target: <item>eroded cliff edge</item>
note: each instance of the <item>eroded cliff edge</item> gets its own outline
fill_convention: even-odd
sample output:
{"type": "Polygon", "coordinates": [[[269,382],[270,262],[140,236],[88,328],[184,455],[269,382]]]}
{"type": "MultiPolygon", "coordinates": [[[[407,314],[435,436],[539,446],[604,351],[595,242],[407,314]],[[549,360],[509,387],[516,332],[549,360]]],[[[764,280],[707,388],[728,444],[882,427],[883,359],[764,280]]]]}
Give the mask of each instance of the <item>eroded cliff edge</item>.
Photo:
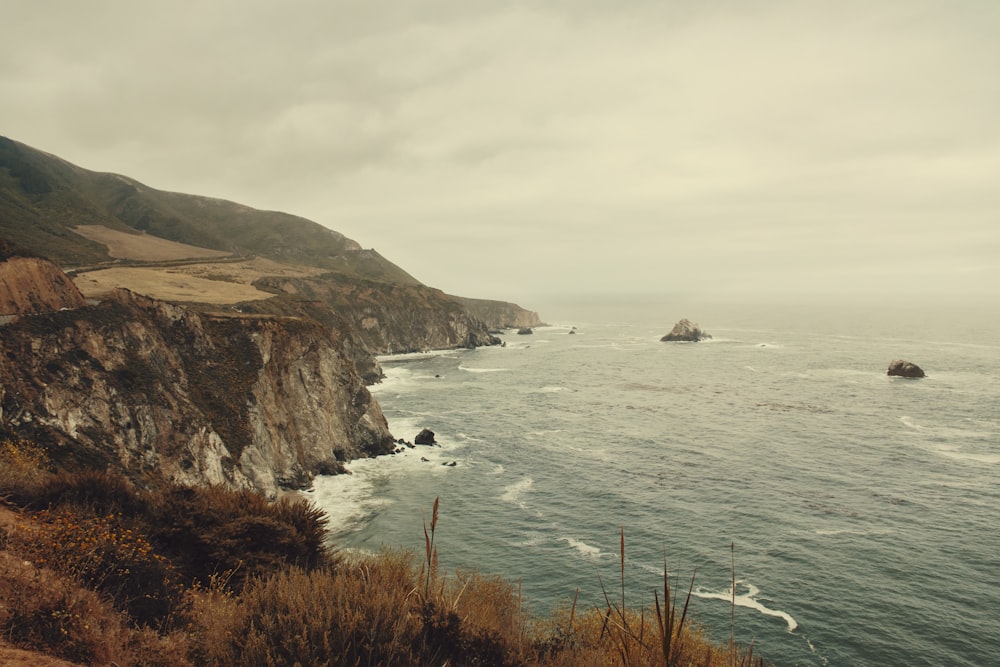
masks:
{"type": "Polygon", "coordinates": [[[96,306],[22,317],[3,327],[0,345],[0,429],[43,442],[61,465],[117,468],[140,483],[224,484],[238,488],[253,488],[273,498],[280,488],[303,488],[316,473],[335,472],[345,460],[391,452],[393,443],[386,420],[339,344],[336,332],[305,319],[205,314],[119,290],[96,306]]]}

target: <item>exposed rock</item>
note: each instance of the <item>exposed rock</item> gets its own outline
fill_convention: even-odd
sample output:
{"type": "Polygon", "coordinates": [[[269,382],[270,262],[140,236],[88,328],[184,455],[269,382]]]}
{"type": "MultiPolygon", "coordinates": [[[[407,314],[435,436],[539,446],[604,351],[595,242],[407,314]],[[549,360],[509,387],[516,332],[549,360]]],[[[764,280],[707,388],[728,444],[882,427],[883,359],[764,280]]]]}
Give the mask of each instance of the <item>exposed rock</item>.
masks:
{"type": "Polygon", "coordinates": [[[414,439],[414,443],[417,445],[432,445],[436,444],[435,435],[433,431],[425,428],[418,433],[414,439]]]}
{"type": "Polygon", "coordinates": [[[344,460],[391,452],[394,444],[383,415],[349,360],[338,349],[330,331],[315,322],[278,318],[209,315],[117,290],[98,306],[22,318],[4,327],[0,343],[0,431],[15,432],[49,445],[53,458],[61,465],[117,468],[136,481],[146,485],[162,480],[192,485],[221,484],[236,488],[253,488],[273,498],[280,488],[306,488],[314,474],[339,470],[344,460]]]}
{"type": "Polygon", "coordinates": [[[500,330],[525,327],[541,326],[542,322],[536,312],[527,310],[513,303],[463,297],[451,296],[451,298],[461,303],[470,314],[481,321],[495,333],[500,330]]]}
{"type": "Polygon", "coordinates": [[[687,319],[682,319],[676,323],[672,330],[661,338],[661,342],[674,342],[678,341],[697,342],[701,340],[713,338],[708,333],[700,329],[699,325],[693,323],[687,319]]]}
{"type": "Polygon", "coordinates": [[[925,377],[925,372],[917,365],[905,360],[895,360],[890,363],[887,373],[890,376],[897,376],[911,378],[920,378],[925,377]]]}
{"type": "Polygon", "coordinates": [[[528,327],[523,327],[518,329],[517,334],[520,335],[529,335],[533,334],[533,332],[532,328],[528,327]]]}
{"type": "MultiPolygon", "coordinates": [[[[264,278],[253,283],[258,288],[293,295],[300,300],[312,300],[324,304],[336,312],[347,326],[343,331],[349,337],[360,342],[370,354],[396,354],[437,349],[472,348],[499,344],[503,341],[489,333],[485,324],[468,313],[463,305],[439,290],[424,286],[361,282],[348,276],[331,273],[315,278],[264,278]]],[[[259,307],[266,308],[273,304],[264,301],[259,307]]]]}
{"type": "Polygon", "coordinates": [[[16,315],[46,313],[68,308],[78,308],[85,305],[85,299],[71,279],[54,264],[45,259],[34,257],[12,257],[6,261],[0,261],[0,315],[16,315]]]}

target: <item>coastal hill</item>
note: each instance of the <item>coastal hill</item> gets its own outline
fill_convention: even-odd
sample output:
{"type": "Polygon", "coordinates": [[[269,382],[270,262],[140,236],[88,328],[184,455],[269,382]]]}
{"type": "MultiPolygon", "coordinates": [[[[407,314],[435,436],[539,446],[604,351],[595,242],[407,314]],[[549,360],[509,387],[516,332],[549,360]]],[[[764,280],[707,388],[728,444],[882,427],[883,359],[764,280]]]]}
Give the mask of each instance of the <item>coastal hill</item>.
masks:
{"type": "MultiPolygon", "coordinates": [[[[332,306],[342,305],[345,285],[360,286],[379,303],[382,312],[364,317],[389,315],[398,323],[413,315],[411,304],[444,315],[435,318],[424,313],[416,315],[438,329],[417,342],[406,332],[388,329],[366,339],[378,344],[369,351],[381,353],[488,343],[487,329],[519,326],[528,321],[538,324],[537,314],[503,302],[471,303],[424,285],[375,251],[315,222],[282,212],[263,211],[221,199],[161,191],[124,176],[90,171],[5,137],[0,137],[0,235],[30,252],[48,258],[75,276],[87,296],[99,296],[111,286],[129,288],[152,297],[192,303],[231,303],[245,300],[227,293],[233,284],[253,287],[257,281],[275,303],[257,306],[287,314],[292,306],[272,297],[297,296],[283,291],[276,281],[291,277],[308,282],[313,292],[333,298],[332,306]],[[204,291],[153,293],[156,285],[177,285],[179,275],[194,277],[204,291]],[[203,281],[215,281],[216,290],[206,290],[203,281]],[[503,319],[490,319],[499,312],[503,319]]],[[[370,318],[362,331],[370,331],[374,324],[370,318]]],[[[302,289],[302,283],[288,288],[302,289]]]]}
{"type": "Polygon", "coordinates": [[[275,497],[281,490],[308,487],[314,474],[336,472],[350,459],[392,452],[395,442],[381,411],[365,386],[383,375],[375,355],[498,344],[491,329],[539,323],[537,314],[508,303],[457,298],[423,284],[373,250],[319,224],[289,214],[255,210],[233,202],[156,190],[124,176],[92,172],[9,139],[0,138],[0,371],[0,436],[30,439],[42,445],[58,468],[114,469],[145,488],[163,484],[222,485],[275,497]]]}

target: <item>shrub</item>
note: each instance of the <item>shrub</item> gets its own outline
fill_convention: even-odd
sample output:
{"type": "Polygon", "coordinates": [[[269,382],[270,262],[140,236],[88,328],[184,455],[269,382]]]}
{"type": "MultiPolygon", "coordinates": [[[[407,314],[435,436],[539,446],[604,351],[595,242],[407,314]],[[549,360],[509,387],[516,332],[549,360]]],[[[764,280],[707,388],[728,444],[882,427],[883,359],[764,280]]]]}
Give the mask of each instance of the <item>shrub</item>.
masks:
{"type": "Polygon", "coordinates": [[[419,621],[409,612],[409,596],[415,581],[410,557],[404,554],[387,553],[369,562],[358,562],[334,571],[328,568],[308,572],[295,568],[263,580],[255,580],[242,596],[234,614],[232,625],[207,661],[211,664],[269,665],[356,665],[416,665],[411,647],[419,633],[419,621]]]}
{"type": "Polygon", "coordinates": [[[59,471],[48,476],[31,499],[31,504],[39,510],[66,504],[87,508],[95,514],[121,514],[131,517],[142,515],[146,510],[146,504],[142,495],[131,482],[118,473],[91,469],[83,469],[76,471],[59,471]]]}
{"type": "Polygon", "coordinates": [[[322,512],[303,500],[272,503],[253,491],[235,491],[221,487],[194,488],[172,487],[152,499],[148,521],[151,528],[151,537],[190,579],[207,587],[215,576],[225,574],[230,590],[238,591],[247,580],[257,577],[267,577],[291,566],[311,569],[328,562],[331,558],[324,544],[326,520],[322,512]]]}
{"type": "Polygon", "coordinates": [[[16,503],[21,503],[35,495],[48,474],[50,460],[45,450],[30,440],[9,438],[0,442],[0,497],[6,497],[16,503]]]}
{"type": "Polygon", "coordinates": [[[181,587],[178,575],[168,560],[156,552],[141,530],[118,514],[94,515],[87,509],[71,506],[62,506],[56,509],[39,511],[10,539],[10,545],[15,552],[39,566],[53,569],[106,596],[116,608],[127,613],[136,624],[162,626],[181,599],[181,587]]]}
{"type": "Polygon", "coordinates": [[[112,660],[126,665],[125,657],[128,632],[121,622],[120,614],[94,592],[80,588],[76,583],[45,568],[39,568],[9,553],[0,552],[0,629],[7,640],[16,646],[37,650],[66,659],[91,664],[109,664],[112,660]]]}

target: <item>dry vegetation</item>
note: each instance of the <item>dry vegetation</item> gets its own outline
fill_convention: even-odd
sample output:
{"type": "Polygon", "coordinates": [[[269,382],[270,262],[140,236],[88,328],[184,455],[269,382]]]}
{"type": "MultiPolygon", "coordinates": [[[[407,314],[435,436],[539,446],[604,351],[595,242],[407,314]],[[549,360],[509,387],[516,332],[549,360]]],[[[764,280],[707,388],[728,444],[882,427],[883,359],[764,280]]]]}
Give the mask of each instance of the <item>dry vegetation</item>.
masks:
{"type": "Polygon", "coordinates": [[[313,267],[289,265],[261,257],[237,258],[228,253],[170,241],[147,234],[130,234],[99,225],[87,225],[74,228],[75,233],[105,245],[111,257],[133,262],[150,263],[175,263],[167,266],[106,266],[78,272],[74,281],[82,293],[89,298],[101,298],[115,288],[123,287],[150,297],[164,300],[198,303],[229,304],[270,298],[273,294],[254,288],[251,283],[264,277],[297,278],[319,275],[324,271],[313,267]],[[198,259],[209,260],[204,262],[184,262],[198,259]]]}
{"type": "Polygon", "coordinates": [[[79,235],[105,245],[108,249],[108,254],[114,258],[147,261],[166,261],[183,259],[223,257],[231,254],[223,251],[213,250],[176,242],[143,233],[128,233],[112,229],[102,225],[81,225],[72,229],[79,235]]]}
{"type": "Polygon", "coordinates": [[[61,664],[56,659],[87,665],[447,665],[514,666],[697,665],[707,667],[764,665],[748,651],[732,652],[706,643],[687,617],[686,599],[676,597],[668,579],[652,610],[627,607],[624,587],[601,608],[579,611],[575,602],[548,619],[531,618],[524,612],[518,588],[505,580],[475,572],[441,573],[433,540],[438,527],[438,505],[435,501],[422,556],[393,550],[366,557],[340,557],[325,547],[326,517],[304,500],[269,503],[256,495],[217,488],[172,488],[156,493],[139,491],[123,478],[103,472],[54,473],[48,470],[46,453],[32,442],[10,439],[0,442],[0,494],[7,508],[0,512],[0,634],[8,644],[0,647],[0,658],[29,660],[20,664],[61,664]]]}

